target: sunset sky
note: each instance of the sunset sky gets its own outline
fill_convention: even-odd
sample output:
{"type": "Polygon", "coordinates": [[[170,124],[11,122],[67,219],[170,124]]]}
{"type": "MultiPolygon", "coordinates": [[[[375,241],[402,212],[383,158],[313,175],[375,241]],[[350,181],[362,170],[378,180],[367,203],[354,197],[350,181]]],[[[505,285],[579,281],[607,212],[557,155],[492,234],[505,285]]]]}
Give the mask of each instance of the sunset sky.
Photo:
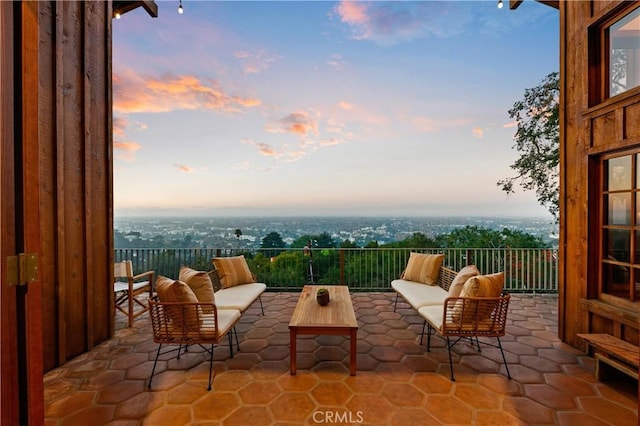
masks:
{"type": "Polygon", "coordinates": [[[507,111],[551,72],[559,70],[558,11],[535,1],[527,0],[516,11],[496,7],[498,1],[343,2],[315,1],[183,1],[184,14],[177,14],[178,1],[159,1],[159,18],[151,18],[141,7],[113,21],[114,208],[116,216],[148,215],[233,216],[423,216],[446,215],[548,216],[529,191],[507,196],[495,183],[513,174],[509,166],[518,156],[512,148],[515,126],[507,111]]]}

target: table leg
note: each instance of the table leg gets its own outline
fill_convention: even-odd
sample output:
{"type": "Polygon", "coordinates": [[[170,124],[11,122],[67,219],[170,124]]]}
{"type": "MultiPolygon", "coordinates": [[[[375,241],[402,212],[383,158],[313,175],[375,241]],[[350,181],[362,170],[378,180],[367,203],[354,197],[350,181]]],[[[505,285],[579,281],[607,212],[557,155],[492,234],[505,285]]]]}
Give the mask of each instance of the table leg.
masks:
{"type": "Polygon", "coordinates": [[[357,360],[357,329],[351,331],[350,340],[350,375],[355,377],[357,368],[356,364],[357,360]]]}
{"type": "Polygon", "coordinates": [[[297,354],[296,342],[297,338],[295,329],[290,329],[290,375],[296,375],[296,352],[297,354]]]}

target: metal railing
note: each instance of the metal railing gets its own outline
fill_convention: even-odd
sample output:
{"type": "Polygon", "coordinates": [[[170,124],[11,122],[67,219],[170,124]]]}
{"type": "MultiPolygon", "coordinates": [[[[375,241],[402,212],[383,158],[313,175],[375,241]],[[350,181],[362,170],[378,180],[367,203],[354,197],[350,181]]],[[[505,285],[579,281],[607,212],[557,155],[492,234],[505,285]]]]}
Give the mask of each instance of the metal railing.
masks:
{"type": "Polygon", "coordinates": [[[483,248],[445,249],[376,248],[294,249],[233,249],[165,248],[145,249],[115,249],[115,261],[132,260],[135,273],[153,269],[157,274],[177,279],[181,264],[204,272],[213,268],[211,258],[244,255],[250,268],[256,274],[258,281],[266,283],[269,291],[298,291],[307,283],[348,285],[352,291],[391,291],[390,282],[399,277],[406,265],[411,252],[445,254],[445,266],[457,270],[469,264],[475,264],[483,274],[505,271],[505,290],[511,292],[536,293],[556,293],[558,289],[558,249],[483,248]]]}

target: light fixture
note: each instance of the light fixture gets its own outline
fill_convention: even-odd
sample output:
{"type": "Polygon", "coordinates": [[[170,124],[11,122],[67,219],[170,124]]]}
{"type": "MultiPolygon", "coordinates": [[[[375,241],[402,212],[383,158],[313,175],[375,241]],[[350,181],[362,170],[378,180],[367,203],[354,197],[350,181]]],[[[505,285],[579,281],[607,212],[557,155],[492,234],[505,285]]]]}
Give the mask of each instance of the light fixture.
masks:
{"type": "Polygon", "coordinates": [[[180,0],[179,3],[178,12],[179,14],[183,14],[184,10],[182,4],[182,0],[180,0]]]}
{"type": "Polygon", "coordinates": [[[121,17],[121,14],[118,12],[115,13],[115,18],[118,19],[122,18],[121,17]]]}
{"type": "Polygon", "coordinates": [[[502,9],[503,7],[503,0],[498,0],[498,5],[497,5],[499,9],[502,9]]]}

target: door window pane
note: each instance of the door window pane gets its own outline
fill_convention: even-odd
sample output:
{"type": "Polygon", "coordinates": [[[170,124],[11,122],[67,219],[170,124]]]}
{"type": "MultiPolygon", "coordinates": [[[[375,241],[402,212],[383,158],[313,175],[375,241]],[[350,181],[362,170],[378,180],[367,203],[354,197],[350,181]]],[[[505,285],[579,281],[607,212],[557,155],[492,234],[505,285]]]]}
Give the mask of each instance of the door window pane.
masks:
{"type": "Polygon", "coordinates": [[[608,215],[607,224],[612,225],[630,225],[631,221],[631,193],[622,193],[618,194],[609,194],[606,198],[608,201],[608,215]]]}
{"type": "Polygon", "coordinates": [[[629,282],[630,278],[630,272],[627,266],[611,264],[604,264],[604,276],[603,282],[604,286],[603,290],[607,293],[619,297],[629,299],[630,297],[630,286],[629,282]]]}
{"type": "Polygon", "coordinates": [[[607,255],[608,259],[623,262],[630,262],[630,231],[627,230],[611,229],[604,230],[605,244],[607,248],[607,255]]]}
{"type": "Polygon", "coordinates": [[[609,79],[610,85],[609,92],[609,96],[614,96],[629,90],[640,85],[640,9],[636,9],[609,27],[609,79]]]}
{"type": "Polygon", "coordinates": [[[631,172],[631,156],[626,156],[622,157],[609,159],[605,162],[607,169],[608,184],[606,189],[609,191],[630,190],[632,185],[631,172]]]}

